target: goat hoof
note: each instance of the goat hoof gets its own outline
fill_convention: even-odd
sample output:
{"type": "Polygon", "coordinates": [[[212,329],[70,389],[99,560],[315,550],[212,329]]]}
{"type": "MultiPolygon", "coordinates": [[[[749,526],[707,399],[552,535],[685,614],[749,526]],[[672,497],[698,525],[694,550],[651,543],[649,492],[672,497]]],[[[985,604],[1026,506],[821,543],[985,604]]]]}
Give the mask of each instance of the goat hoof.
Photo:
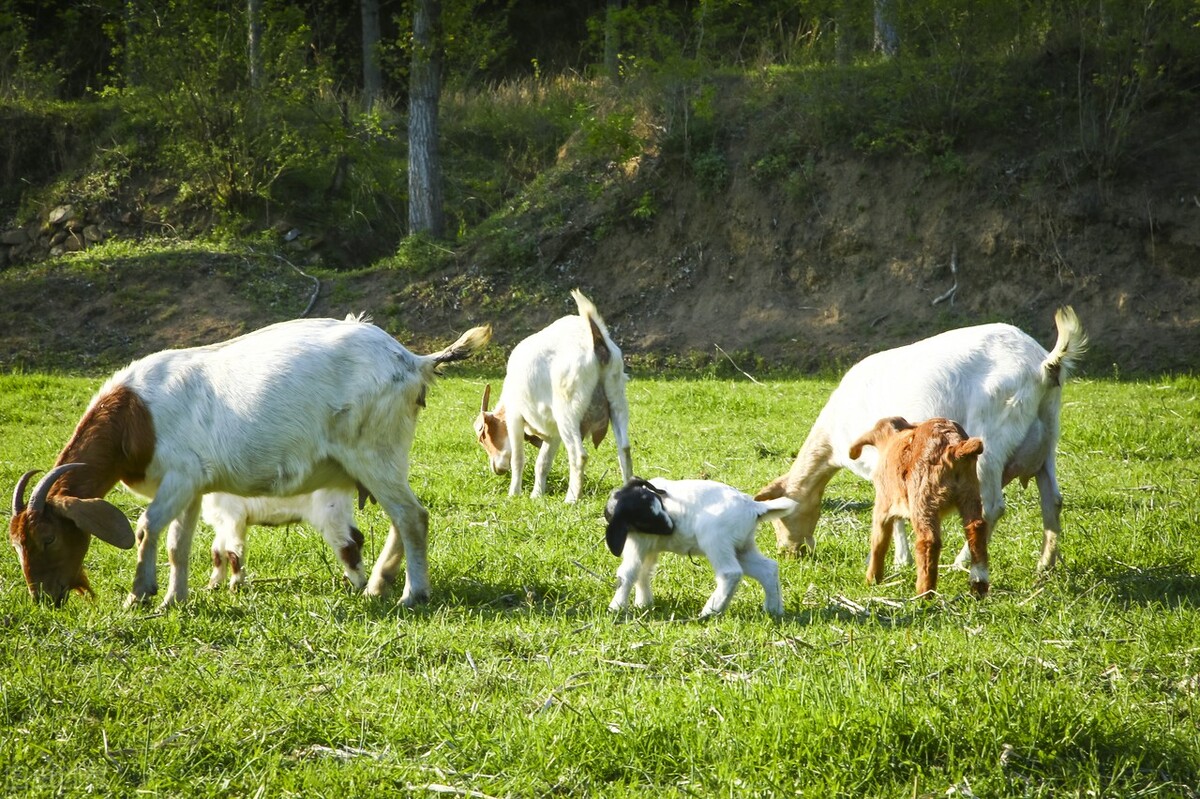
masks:
{"type": "Polygon", "coordinates": [[[430,600],[430,594],[428,590],[422,591],[415,591],[409,594],[402,596],[400,601],[403,606],[409,608],[413,608],[419,605],[428,603],[430,600]]]}
{"type": "Polygon", "coordinates": [[[990,582],[983,581],[979,582],[970,583],[970,591],[976,598],[981,599],[986,597],[990,588],[990,582]]]}
{"type": "Polygon", "coordinates": [[[144,606],[148,606],[151,602],[153,594],[141,595],[134,593],[130,593],[127,597],[124,603],[124,607],[128,609],[144,606]]]}

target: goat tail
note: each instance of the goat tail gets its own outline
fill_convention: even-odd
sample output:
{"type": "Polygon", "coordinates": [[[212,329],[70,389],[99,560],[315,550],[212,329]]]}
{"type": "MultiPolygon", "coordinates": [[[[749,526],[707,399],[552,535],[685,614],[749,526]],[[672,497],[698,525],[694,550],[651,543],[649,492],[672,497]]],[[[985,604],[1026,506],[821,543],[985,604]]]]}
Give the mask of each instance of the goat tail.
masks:
{"type": "Polygon", "coordinates": [[[463,360],[469,357],[476,351],[488,343],[493,332],[490,325],[473,327],[464,333],[461,337],[448,347],[440,351],[425,356],[426,360],[435,366],[445,363],[463,360]]]}
{"type": "Polygon", "coordinates": [[[1044,381],[1050,385],[1062,385],[1087,349],[1088,337],[1077,315],[1071,306],[1063,306],[1056,311],[1055,319],[1058,335],[1055,346],[1041,365],[1044,381]]]}
{"type": "Polygon", "coordinates": [[[798,504],[792,499],[785,497],[780,497],[774,499],[757,502],[759,511],[759,521],[769,521],[789,515],[793,513],[798,507],[798,504]]]}
{"type": "Polygon", "coordinates": [[[761,502],[778,499],[786,496],[786,486],[788,475],[784,474],[769,483],[761,489],[752,497],[756,501],[761,502]]]}
{"type": "Polygon", "coordinates": [[[604,321],[595,305],[577,289],[573,289],[571,295],[576,303],[580,317],[588,324],[595,354],[602,365],[607,365],[612,357],[612,344],[604,321]]]}

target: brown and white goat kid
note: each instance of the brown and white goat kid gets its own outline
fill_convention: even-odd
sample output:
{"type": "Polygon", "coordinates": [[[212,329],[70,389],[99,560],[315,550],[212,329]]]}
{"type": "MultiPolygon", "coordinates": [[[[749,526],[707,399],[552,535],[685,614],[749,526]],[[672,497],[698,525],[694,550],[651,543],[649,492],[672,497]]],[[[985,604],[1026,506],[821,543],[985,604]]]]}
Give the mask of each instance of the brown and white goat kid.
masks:
{"type": "Polygon", "coordinates": [[[970,557],[969,585],[972,592],[982,598],[989,589],[987,542],[987,526],[984,520],[976,460],[984,450],[982,439],[968,436],[959,423],[943,418],[928,419],[915,426],[900,416],[881,420],[852,444],[848,455],[857,460],[865,446],[874,446],[878,454],[873,480],[876,489],[869,559],[866,574],[868,584],[881,583],[884,573],[884,561],[896,521],[908,518],[913,528],[917,572],[916,591],[919,596],[936,590],[939,560],[942,548],[941,519],[956,509],[962,520],[970,557]]]}
{"type": "MultiPolygon", "coordinates": [[[[128,604],[144,602],[157,592],[156,553],[159,534],[167,525],[170,575],[163,606],[186,601],[189,554],[203,494],[217,491],[245,496],[290,496],[330,487],[351,492],[358,483],[376,499],[392,523],[365,593],[379,596],[395,580],[403,559],[406,573],[402,602],[409,606],[428,599],[427,514],[408,484],[408,460],[419,411],[440,364],[464,359],[490,339],[490,327],[473,327],[448,348],[429,355],[414,355],[377,326],[351,318],[281,322],[220,344],[151,354],[114,374],[99,390],[51,470],[34,488],[27,506],[22,497],[31,473],[22,477],[14,492],[10,539],[18,554],[30,592],[61,605],[69,591],[91,592],[82,563],[92,536],[126,549],[138,544],[138,562],[128,604]],[[139,521],[136,538],[122,512],[102,499],[119,481],[152,501],[139,521]]],[[[361,554],[353,547],[340,551],[346,567],[357,568],[361,554]]]]}
{"type": "MultiPolygon", "coordinates": [[[[1059,435],[1063,383],[1086,349],[1087,337],[1073,309],[1064,306],[1054,315],[1058,334],[1054,348],[1048,353],[1031,337],[1009,324],[989,324],[951,330],[909,345],[870,355],[848,370],[815,421],[789,472],[760,489],[756,499],[790,496],[799,506],[797,511],[774,522],[778,548],[792,554],[813,553],[822,495],[831,477],[843,466],[870,480],[877,462],[871,449],[857,459],[847,457],[850,443],[879,419],[891,416],[918,419],[941,417],[955,419],[982,439],[986,448],[977,463],[985,520],[992,535],[1005,510],[1003,487],[1013,479],[1036,481],[1040,497],[1044,534],[1039,570],[1050,570],[1057,560],[1062,498],[1056,477],[1055,453],[1059,435]]],[[[912,560],[900,520],[894,530],[897,563],[906,565],[912,560]]],[[[955,564],[965,566],[971,555],[964,546],[955,564]]]]}
{"type": "Polygon", "coordinates": [[[573,292],[579,315],[563,317],[517,344],[509,358],[501,394],[494,411],[489,412],[490,384],[485,388],[480,413],[474,424],[477,439],[488,455],[490,468],[497,475],[511,472],[509,496],[521,494],[526,439],[539,448],[531,497],[541,497],[546,491],[549,469],[561,442],[566,447],[570,477],[565,502],[572,503],[579,499],[587,456],[584,442],[589,436],[598,447],[611,421],[623,481],[632,477],[625,375],[621,349],[613,342],[595,305],[577,290],[573,292]]]}

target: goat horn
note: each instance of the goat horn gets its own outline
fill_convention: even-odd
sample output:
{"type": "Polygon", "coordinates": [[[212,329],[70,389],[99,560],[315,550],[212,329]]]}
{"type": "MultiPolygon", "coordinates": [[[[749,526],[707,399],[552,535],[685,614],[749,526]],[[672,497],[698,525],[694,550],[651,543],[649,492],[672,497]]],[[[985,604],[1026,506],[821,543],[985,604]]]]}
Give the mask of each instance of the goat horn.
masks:
{"type": "Polygon", "coordinates": [[[18,481],[15,487],[12,500],[12,514],[14,517],[20,514],[25,510],[24,495],[26,486],[31,478],[40,471],[35,469],[25,472],[18,481]]]}
{"type": "Polygon", "coordinates": [[[490,399],[490,394],[491,388],[490,383],[485,385],[485,388],[483,394],[481,409],[481,413],[485,413],[488,412],[488,407],[490,399]]]}
{"type": "Polygon", "coordinates": [[[56,466],[37,483],[32,492],[29,503],[29,513],[34,514],[39,514],[43,511],[50,489],[59,478],[67,472],[87,465],[83,463],[68,463],[56,466]]]}

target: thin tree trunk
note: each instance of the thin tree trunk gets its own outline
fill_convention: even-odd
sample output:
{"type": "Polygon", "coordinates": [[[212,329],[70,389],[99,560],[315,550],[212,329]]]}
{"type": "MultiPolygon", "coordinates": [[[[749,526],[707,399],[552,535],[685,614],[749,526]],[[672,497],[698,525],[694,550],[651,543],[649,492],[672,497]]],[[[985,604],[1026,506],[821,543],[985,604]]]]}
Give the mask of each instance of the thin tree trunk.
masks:
{"type": "Polygon", "coordinates": [[[439,0],[415,0],[413,16],[413,43],[410,78],[409,155],[409,233],[425,232],[440,238],[444,231],[441,166],[438,145],[438,115],[441,62],[440,5],[439,0]]]}
{"type": "Polygon", "coordinates": [[[363,97],[365,108],[370,111],[382,95],[382,73],[379,63],[378,52],[381,35],[378,0],[361,0],[363,79],[363,97]]]}
{"type": "Polygon", "coordinates": [[[256,90],[261,89],[262,79],[262,69],[261,40],[263,31],[262,14],[262,0],[247,0],[247,13],[248,33],[247,46],[248,78],[251,89],[256,90]]]}
{"type": "Polygon", "coordinates": [[[127,0],[124,5],[124,20],[125,36],[124,59],[124,79],[127,87],[137,86],[141,81],[140,71],[138,67],[138,57],[136,40],[139,32],[138,11],[136,0],[127,0]]]}
{"type": "Polygon", "coordinates": [[[881,53],[887,58],[894,58],[899,54],[900,46],[900,36],[896,19],[897,9],[900,0],[874,0],[874,47],[876,51],[881,53]]]}
{"type": "Polygon", "coordinates": [[[619,77],[619,66],[618,59],[620,44],[620,36],[617,24],[617,13],[621,7],[621,0],[607,0],[605,26],[605,71],[610,80],[617,81],[619,77]]]}

